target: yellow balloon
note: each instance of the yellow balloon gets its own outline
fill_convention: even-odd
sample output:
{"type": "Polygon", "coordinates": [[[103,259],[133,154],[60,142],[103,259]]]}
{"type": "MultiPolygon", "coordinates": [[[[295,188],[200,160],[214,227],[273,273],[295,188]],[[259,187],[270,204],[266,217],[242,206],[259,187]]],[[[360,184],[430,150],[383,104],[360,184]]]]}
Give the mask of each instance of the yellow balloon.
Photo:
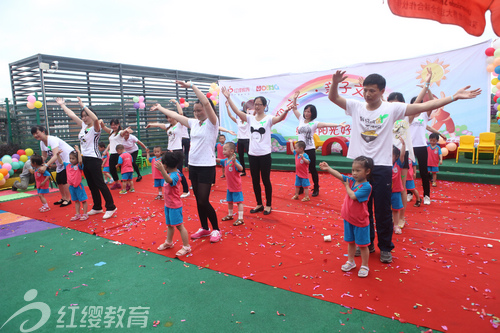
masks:
{"type": "Polygon", "coordinates": [[[44,104],[40,101],[36,101],[34,104],[35,108],[41,108],[43,105],[44,104]]]}
{"type": "Polygon", "coordinates": [[[31,148],[28,148],[25,150],[26,156],[30,156],[33,155],[34,152],[33,151],[31,148]]]}
{"type": "Polygon", "coordinates": [[[19,160],[25,163],[28,159],[28,156],[26,155],[21,155],[19,160]]]}
{"type": "Polygon", "coordinates": [[[495,85],[499,82],[498,78],[495,78],[491,80],[491,84],[494,85],[495,85]]]}
{"type": "Polygon", "coordinates": [[[0,180],[3,180],[4,176],[1,172],[0,175],[0,180]]]}

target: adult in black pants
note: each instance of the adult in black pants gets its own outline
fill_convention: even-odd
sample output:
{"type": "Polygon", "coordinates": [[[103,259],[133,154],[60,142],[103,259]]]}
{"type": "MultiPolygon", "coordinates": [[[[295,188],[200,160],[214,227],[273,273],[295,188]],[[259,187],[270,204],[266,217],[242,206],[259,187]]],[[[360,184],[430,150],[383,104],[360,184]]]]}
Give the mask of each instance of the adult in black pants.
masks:
{"type": "Polygon", "coordinates": [[[215,146],[219,128],[219,120],[215,111],[215,107],[212,102],[196,86],[189,82],[176,81],[176,84],[185,89],[191,88],[199,99],[194,103],[193,112],[196,119],[188,118],[173,111],[164,108],[158,104],[151,107],[151,111],[158,110],[170,118],[174,119],[184,126],[191,128],[191,145],[189,161],[189,175],[196,200],[199,219],[200,219],[201,228],[190,236],[193,240],[203,237],[210,237],[210,242],[219,242],[222,236],[218,224],[216,211],[209,201],[212,185],[215,181],[216,162],[215,153],[215,146]],[[212,226],[212,231],[209,230],[208,221],[212,226]]]}
{"type": "Polygon", "coordinates": [[[112,119],[110,122],[110,128],[106,127],[103,121],[100,119],[100,126],[105,132],[109,134],[109,165],[110,173],[113,178],[114,182],[110,188],[112,190],[121,189],[121,185],[119,179],[118,173],[116,168],[120,154],[117,153],[116,148],[119,144],[125,145],[124,140],[125,131],[131,133],[133,132],[129,126],[126,130],[122,130],[119,119],[112,119]]]}
{"type": "MultiPolygon", "coordinates": [[[[409,118],[410,124],[410,130],[414,154],[417,160],[424,193],[423,200],[424,205],[430,205],[430,178],[427,166],[428,153],[427,148],[426,130],[438,134],[446,140],[446,137],[438,131],[427,125],[432,111],[430,110],[409,118]]],[[[434,98],[429,88],[430,79],[428,75],[428,79],[419,95],[411,99],[411,104],[418,103],[425,101],[433,100],[434,98]]],[[[416,202],[414,206],[418,207],[421,203],[421,200],[416,202]]]]}
{"type": "MultiPolygon", "coordinates": [[[[239,117],[235,118],[230,111],[228,101],[225,102],[226,108],[228,115],[232,121],[236,123],[238,127],[237,138],[237,146],[239,161],[243,168],[241,176],[246,176],[245,157],[245,151],[248,155],[250,140],[250,127],[248,122],[242,121],[239,117]]],[[[250,115],[254,115],[254,106],[253,99],[247,102],[243,102],[243,112],[244,112],[250,115]]]]}
{"type": "Polygon", "coordinates": [[[93,206],[87,215],[93,215],[103,213],[101,194],[105,201],[106,211],[102,219],[112,218],[117,209],[114,203],[113,198],[109,189],[104,182],[102,171],[102,160],[98,145],[101,131],[99,120],[91,108],[85,106],[78,96],[79,103],[82,109],[80,118],[70,109],[66,106],[63,98],[56,98],[56,101],[64,111],[77,125],[81,126],[81,130],[79,136],[84,169],[83,169],[93,200],[93,206]]]}
{"type": "Polygon", "coordinates": [[[133,168],[137,175],[136,181],[139,182],[142,180],[142,176],[140,172],[139,167],[137,163],[137,159],[139,150],[137,145],[141,146],[146,152],[147,148],[136,136],[132,134],[128,131],[123,131],[123,145],[127,153],[131,154],[133,161],[133,168]]]}
{"type": "MultiPolygon", "coordinates": [[[[319,122],[315,120],[317,117],[317,110],[315,106],[311,104],[306,105],[302,114],[298,111],[297,104],[297,100],[300,94],[300,91],[296,91],[293,98],[292,105],[292,110],[299,121],[298,130],[298,140],[305,142],[306,146],[305,152],[310,157],[309,169],[314,185],[312,196],[315,197],[319,195],[319,179],[316,167],[316,149],[313,136],[318,128],[342,126],[346,125],[343,123],[339,124],[319,122]]],[[[303,188],[301,188],[299,193],[303,193],[303,188]]]]}
{"type": "Polygon", "coordinates": [[[239,110],[235,104],[231,99],[229,91],[224,86],[221,90],[232,109],[239,117],[244,122],[248,122],[250,126],[250,132],[249,159],[253,188],[257,204],[255,208],[249,211],[252,213],[263,211],[265,216],[272,212],[272,185],[270,179],[270,175],[272,163],[271,152],[271,127],[275,124],[285,119],[287,114],[291,110],[291,106],[278,116],[272,116],[264,114],[268,110],[267,103],[267,99],[261,96],[254,98],[255,115],[249,115],[239,110]],[[265,188],[266,200],[266,207],[263,206],[260,182],[261,178],[265,188]]]}

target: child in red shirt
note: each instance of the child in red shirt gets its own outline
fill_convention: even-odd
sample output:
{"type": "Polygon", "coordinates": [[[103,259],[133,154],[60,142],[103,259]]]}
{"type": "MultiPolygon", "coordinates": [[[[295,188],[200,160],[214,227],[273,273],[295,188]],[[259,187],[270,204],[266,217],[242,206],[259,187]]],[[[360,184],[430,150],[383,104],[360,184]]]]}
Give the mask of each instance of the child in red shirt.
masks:
{"type": "Polygon", "coordinates": [[[360,248],[362,264],[358,272],[358,277],[367,277],[369,271],[368,262],[369,258],[370,232],[370,226],[368,210],[368,200],[370,196],[372,187],[366,178],[370,176],[374,164],[373,159],[363,156],[359,156],[353,160],[352,169],[352,177],[348,177],[333,169],[325,162],[320,163],[320,169],[326,171],[343,182],[347,193],[341,211],[341,215],[344,220],[344,239],[348,244],[348,261],[340,268],[346,272],[351,270],[356,267],[354,259],[356,251],[356,244],[360,248]]]}
{"type": "Polygon", "coordinates": [[[126,153],[123,145],[119,144],[116,148],[117,153],[120,154],[117,165],[121,167],[122,183],[123,184],[122,189],[119,193],[122,194],[126,194],[128,190],[133,193],[135,192],[133,180],[133,160],[132,156],[128,153],[126,153]]]}
{"type": "Polygon", "coordinates": [[[306,145],[304,141],[297,141],[294,146],[294,152],[296,169],[295,192],[294,196],[291,198],[294,200],[299,200],[299,192],[301,187],[304,188],[305,197],[301,200],[305,202],[310,201],[309,192],[309,188],[310,184],[309,179],[309,165],[310,161],[309,157],[305,152],[306,145]]]}
{"type": "Polygon", "coordinates": [[[162,175],[160,171],[156,168],[156,162],[159,161],[161,162],[162,156],[162,148],[159,146],[154,146],[153,151],[154,157],[150,157],[150,150],[148,149],[146,150],[147,154],[147,158],[150,163],[151,163],[152,169],[152,175],[154,182],[154,187],[159,189],[158,190],[158,194],[155,198],[155,200],[162,200],[163,198],[163,194],[162,189],[164,184],[164,180],[162,175]]]}
{"type": "Polygon", "coordinates": [[[88,208],[87,201],[88,198],[81,182],[83,173],[83,167],[82,156],[79,150],[78,145],[74,145],[75,151],[72,151],[69,155],[70,163],[64,162],[60,156],[62,152],[60,149],[57,157],[60,163],[64,165],[66,169],[67,179],[69,186],[69,190],[71,195],[71,199],[75,204],[76,214],[69,220],[74,221],[79,220],[83,221],[88,219],[88,215],[87,212],[88,208]],[[82,206],[83,214],[80,215],[80,203],[82,206]]]}
{"type": "Polygon", "coordinates": [[[37,155],[31,155],[31,162],[32,168],[36,171],[34,172],[37,190],[38,195],[42,203],[42,207],[38,210],[41,212],[46,212],[51,211],[43,194],[49,193],[49,187],[51,174],[47,169],[43,174],[39,170],[43,163],[43,160],[41,156],[37,155]]]}
{"type": "MultiPolygon", "coordinates": [[[[217,158],[220,159],[224,159],[223,147],[225,143],[226,138],[225,137],[223,134],[220,134],[218,139],[219,141],[216,145],[217,158]]],[[[225,169],[226,168],[222,167],[222,173],[221,178],[225,178],[225,169]]]]}
{"type": "Polygon", "coordinates": [[[439,135],[435,133],[431,133],[429,136],[429,141],[430,143],[427,148],[428,152],[428,159],[427,163],[428,167],[428,172],[432,174],[432,186],[435,187],[437,186],[437,174],[439,171],[439,165],[442,165],[443,157],[441,149],[438,143],[439,139],[439,135]]]}
{"type": "MultiPolygon", "coordinates": [[[[404,189],[402,184],[401,169],[403,166],[404,160],[404,156],[397,147],[393,146],[393,157],[392,180],[392,193],[391,198],[393,221],[394,229],[394,233],[398,234],[402,234],[401,228],[404,227],[404,217],[400,216],[403,211],[403,205],[401,193],[404,189]]],[[[401,151],[405,153],[405,145],[404,141],[401,137],[400,140],[402,143],[401,151]]]]}
{"type": "Polygon", "coordinates": [[[236,158],[235,151],[237,146],[232,142],[224,143],[223,149],[224,159],[217,158],[216,161],[219,162],[224,169],[227,176],[227,193],[226,200],[228,204],[228,215],[221,219],[224,221],[233,220],[233,202],[238,204],[238,219],[232,225],[237,226],[244,224],[243,215],[244,210],[243,201],[243,197],[240,172],[244,169],[236,158]]]}
{"type": "Polygon", "coordinates": [[[161,251],[174,247],[173,240],[173,236],[176,228],[180,231],[183,246],[176,254],[176,256],[182,256],[191,252],[191,248],[189,244],[189,238],[188,233],[183,224],[183,219],[182,208],[183,204],[180,195],[182,193],[181,186],[181,175],[177,168],[178,163],[183,160],[183,156],[181,152],[166,152],[160,161],[156,161],[155,164],[156,168],[161,172],[165,182],[163,186],[165,207],[164,207],[166,223],[168,228],[166,241],[157,248],[161,251]]]}

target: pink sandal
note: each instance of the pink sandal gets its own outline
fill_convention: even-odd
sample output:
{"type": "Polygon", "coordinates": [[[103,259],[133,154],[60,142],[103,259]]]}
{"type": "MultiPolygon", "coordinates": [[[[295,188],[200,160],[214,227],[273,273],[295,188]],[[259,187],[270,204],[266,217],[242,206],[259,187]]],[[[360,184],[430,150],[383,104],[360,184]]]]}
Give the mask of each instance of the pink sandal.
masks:
{"type": "Polygon", "coordinates": [[[46,212],[50,211],[50,208],[48,207],[42,207],[38,210],[41,212],[46,212]]]}
{"type": "Polygon", "coordinates": [[[79,220],[81,219],[81,215],[79,214],[77,214],[71,218],[70,221],[74,221],[79,220]]]}
{"type": "Polygon", "coordinates": [[[157,249],[160,251],[165,250],[171,248],[173,248],[174,244],[173,243],[169,244],[165,242],[166,243],[161,244],[157,249]]]}
{"type": "Polygon", "coordinates": [[[80,221],[84,221],[88,219],[89,218],[88,214],[82,214],[80,218],[80,221]]]}

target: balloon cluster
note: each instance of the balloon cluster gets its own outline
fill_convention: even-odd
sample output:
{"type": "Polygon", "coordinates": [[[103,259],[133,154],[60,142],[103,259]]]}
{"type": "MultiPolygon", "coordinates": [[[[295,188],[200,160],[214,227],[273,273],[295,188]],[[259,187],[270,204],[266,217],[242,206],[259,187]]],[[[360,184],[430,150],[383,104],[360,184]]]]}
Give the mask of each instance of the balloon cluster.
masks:
{"type": "Polygon", "coordinates": [[[43,104],[41,101],[37,101],[35,96],[33,95],[29,95],[27,98],[28,102],[27,105],[28,109],[40,108],[44,105],[43,104]]]}
{"type": "Polygon", "coordinates": [[[137,97],[133,97],[133,103],[134,101],[133,107],[136,109],[144,109],[145,107],[145,105],[144,100],[145,100],[144,96],[141,96],[137,97]]]}
{"type": "Polygon", "coordinates": [[[457,147],[456,143],[451,142],[447,144],[446,143],[446,147],[441,148],[441,150],[443,157],[447,156],[449,153],[454,151],[458,148],[457,147]]]}
{"type": "Polygon", "coordinates": [[[29,158],[33,153],[33,149],[29,148],[25,150],[19,149],[17,153],[12,155],[13,156],[8,155],[4,155],[1,159],[0,164],[0,186],[4,185],[9,177],[13,175],[15,170],[23,169],[24,164],[29,158]]]}
{"type": "Polygon", "coordinates": [[[217,105],[219,101],[219,98],[218,98],[220,91],[220,87],[216,84],[218,83],[211,83],[209,90],[209,91],[207,94],[207,98],[211,99],[213,101],[214,105],[217,105]]]}
{"type": "Polygon", "coordinates": [[[179,99],[179,103],[181,107],[181,108],[185,108],[189,107],[189,103],[187,102],[185,98],[181,98],[179,99]]]}
{"type": "Polygon", "coordinates": [[[493,77],[491,83],[493,86],[491,91],[494,95],[493,99],[495,103],[494,106],[495,110],[497,110],[496,118],[499,125],[500,125],[500,104],[498,100],[500,97],[500,39],[498,39],[491,45],[493,46],[488,48],[484,51],[487,57],[486,64],[487,62],[487,71],[491,73],[493,77]]]}

